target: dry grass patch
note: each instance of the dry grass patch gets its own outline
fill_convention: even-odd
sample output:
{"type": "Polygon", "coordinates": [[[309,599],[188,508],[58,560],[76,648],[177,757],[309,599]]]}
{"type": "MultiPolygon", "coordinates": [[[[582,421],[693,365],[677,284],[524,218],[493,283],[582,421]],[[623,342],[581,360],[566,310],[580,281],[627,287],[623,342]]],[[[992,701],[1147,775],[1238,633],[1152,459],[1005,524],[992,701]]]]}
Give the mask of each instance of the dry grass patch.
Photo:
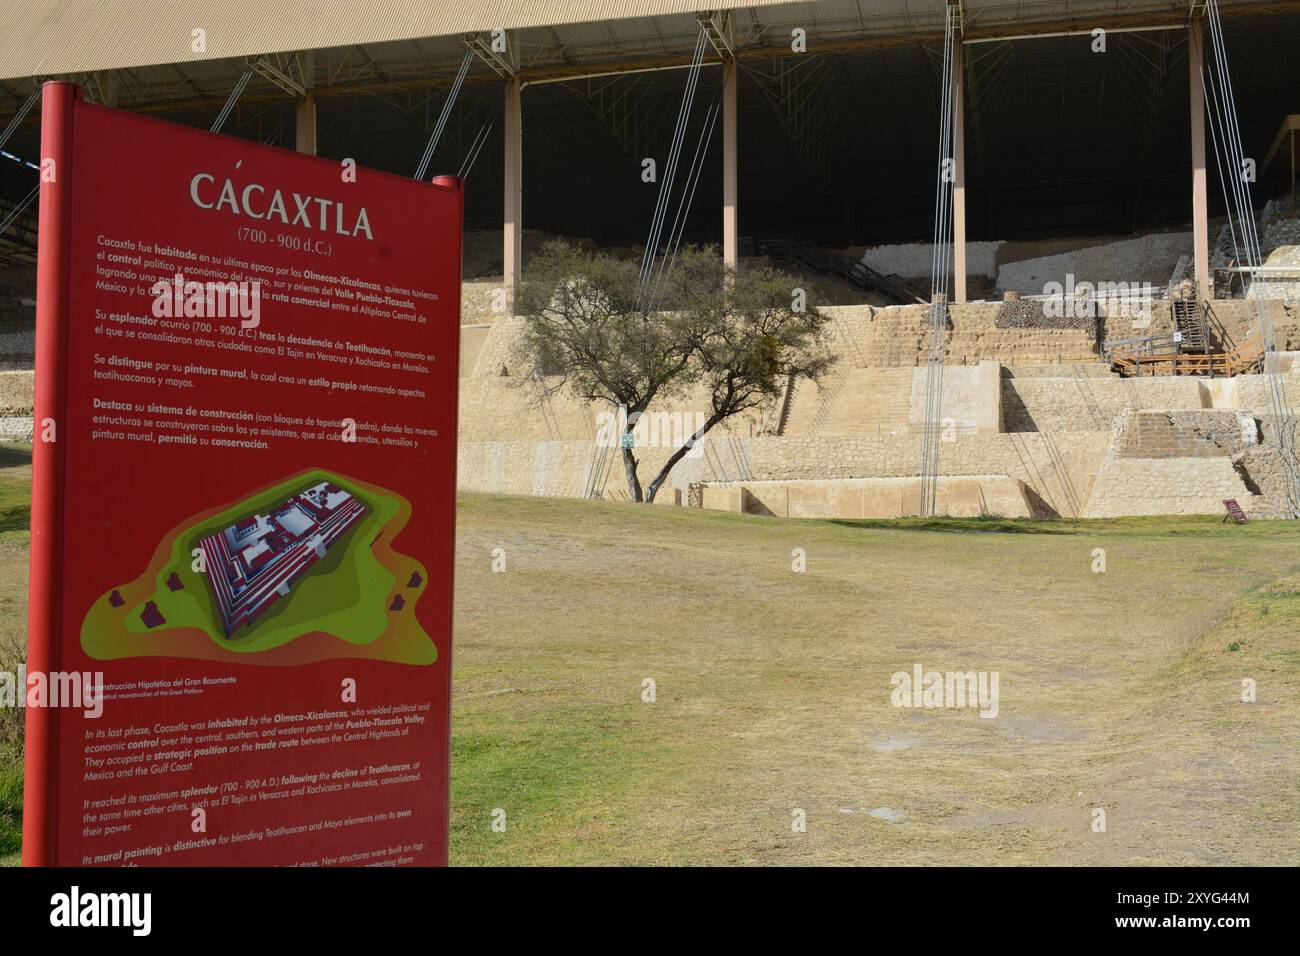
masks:
{"type": "MultiPolygon", "coordinates": [[[[455,862],[1051,863],[1167,861],[1270,862],[1270,840],[1175,838],[1203,827],[1201,803],[1169,801],[1205,753],[1180,754],[1162,739],[1179,688],[1192,695],[1211,678],[1195,670],[1196,655],[1231,613],[1234,598],[1297,570],[1295,524],[1220,527],[1211,519],[1143,519],[1072,523],[918,522],[889,524],[805,522],[585,502],[464,496],[459,524],[453,858],[455,862]],[[928,669],[998,671],[1002,712],[983,720],[970,711],[896,709],[890,703],[890,676],[919,662],[928,669]],[[1140,831],[1128,811],[1136,764],[1156,750],[1165,756],[1143,791],[1160,827],[1140,831]],[[1107,834],[1089,831],[1093,805],[1110,807],[1107,834]],[[508,810],[508,833],[492,834],[488,817],[496,806],[508,810]],[[491,550],[506,549],[507,572],[490,572],[491,550]],[[791,549],[807,551],[807,573],[791,572],[791,549]],[[807,833],[790,832],[793,809],[807,811],[807,833]],[[641,703],[642,680],[656,681],[657,703],[641,703]],[[1090,570],[1097,546],[1106,549],[1107,573],[1090,570]]],[[[1246,719],[1221,738],[1196,721],[1179,731],[1201,751],[1286,748],[1295,717],[1279,711],[1277,723],[1246,719]]],[[[1254,813],[1271,820],[1294,785],[1250,791],[1215,783],[1203,798],[1218,813],[1254,813]]],[[[1293,681],[1300,665],[1282,662],[1293,681]]]]}
{"type": "MultiPolygon", "coordinates": [[[[1300,849],[1297,741],[1300,730],[1300,523],[1261,523],[1239,528],[1194,518],[1069,522],[798,522],[658,507],[464,495],[459,513],[454,668],[452,861],[459,864],[534,863],[1022,863],[1290,863],[1300,849]],[[983,720],[970,711],[897,709],[890,704],[890,676],[917,663],[929,669],[998,671],[1001,678],[1000,716],[983,720]],[[1240,703],[1242,677],[1256,680],[1258,703],[1240,703]],[[790,570],[794,547],[807,552],[807,573],[790,570]],[[491,572],[493,548],[506,550],[506,573],[491,572]],[[1097,806],[1107,811],[1106,833],[1089,830],[1097,806]],[[807,812],[807,833],[791,832],[795,808],[807,812]],[[505,834],[490,830],[497,807],[508,813],[505,834]],[[640,700],[646,677],[657,684],[654,705],[640,700]],[[1098,547],[1106,549],[1106,574],[1090,570],[1098,547]]],[[[6,448],[0,466],[0,643],[7,667],[26,634],[28,451],[6,448]]],[[[18,755],[12,744],[0,753],[0,864],[15,863],[22,789],[18,755]]]]}

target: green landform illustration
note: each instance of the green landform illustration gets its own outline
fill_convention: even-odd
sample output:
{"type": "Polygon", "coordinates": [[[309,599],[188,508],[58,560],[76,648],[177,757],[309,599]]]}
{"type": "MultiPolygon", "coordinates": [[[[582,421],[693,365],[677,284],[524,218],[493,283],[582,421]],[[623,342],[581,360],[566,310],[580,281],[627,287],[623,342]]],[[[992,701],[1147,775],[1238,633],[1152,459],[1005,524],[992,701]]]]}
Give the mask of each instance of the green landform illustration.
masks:
{"type": "Polygon", "coordinates": [[[428,571],[420,562],[393,550],[390,544],[411,517],[410,503],[392,491],[322,470],[310,470],[290,477],[228,505],[190,517],[163,539],[143,575],[108,589],[93,603],[82,624],[81,643],[87,654],[98,659],[144,656],[193,657],[286,665],[327,658],[356,657],[429,665],[437,659],[437,647],[416,618],[415,607],[428,584],[428,571]]]}

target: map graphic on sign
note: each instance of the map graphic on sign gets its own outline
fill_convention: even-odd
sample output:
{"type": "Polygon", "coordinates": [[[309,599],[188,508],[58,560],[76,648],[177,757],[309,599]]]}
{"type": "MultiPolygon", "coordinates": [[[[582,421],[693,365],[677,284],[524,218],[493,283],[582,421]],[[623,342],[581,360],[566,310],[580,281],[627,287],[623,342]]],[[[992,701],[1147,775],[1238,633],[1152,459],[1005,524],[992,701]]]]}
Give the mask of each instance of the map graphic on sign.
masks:
{"type": "MultiPolygon", "coordinates": [[[[360,656],[418,664],[436,661],[436,648],[413,614],[429,574],[422,564],[389,548],[388,542],[406,522],[411,506],[391,492],[321,470],[292,477],[227,507],[193,516],[161,543],[147,571],[135,580],[108,588],[86,615],[81,641],[87,653],[99,659],[138,656],[210,656],[210,647],[244,658],[283,649],[311,635],[317,648],[325,637],[337,645],[331,653],[304,652],[313,657],[360,656]]],[[[304,653],[292,653],[284,663],[302,662],[304,653]]]]}
{"type": "Polygon", "coordinates": [[[291,585],[306,572],[364,516],[366,510],[356,497],[328,481],[321,481],[283,501],[266,515],[254,513],[202,540],[199,546],[205,561],[207,580],[218,607],[227,638],[237,638],[240,627],[250,623],[274,602],[289,598],[291,585]]]}

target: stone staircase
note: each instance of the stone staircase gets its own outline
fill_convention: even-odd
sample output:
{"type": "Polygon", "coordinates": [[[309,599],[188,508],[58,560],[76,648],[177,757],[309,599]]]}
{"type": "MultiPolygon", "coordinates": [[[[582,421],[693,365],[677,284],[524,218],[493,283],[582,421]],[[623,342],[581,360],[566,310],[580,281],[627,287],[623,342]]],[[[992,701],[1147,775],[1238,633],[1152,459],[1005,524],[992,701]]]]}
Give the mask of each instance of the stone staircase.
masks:
{"type": "Polygon", "coordinates": [[[1204,310],[1200,302],[1189,299],[1173,300],[1172,308],[1175,327],[1181,335],[1181,351],[1205,354],[1208,350],[1207,334],[1204,310]]]}
{"type": "Polygon", "coordinates": [[[913,372],[913,367],[900,368],[846,368],[835,370],[819,385],[805,380],[798,383],[782,435],[802,437],[861,437],[874,438],[908,434],[913,372]]]}
{"type": "MultiPolygon", "coordinates": [[[[1068,329],[1000,329],[995,326],[996,306],[951,305],[949,309],[952,327],[945,335],[945,364],[977,364],[982,360],[992,359],[1013,365],[1100,364],[1093,338],[1087,331],[1068,329]]],[[[870,315],[840,318],[830,344],[841,355],[843,364],[854,367],[895,368],[925,365],[928,349],[927,307],[918,305],[871,310],[870,315]]]]}
{"type": "Polygon", "coordinates": [[[816,432],[817,437],[862,437],[875,438],[908,434],[913,375],[912,368],[856,369],[847,371],[842,386],[837,392],[828,413],[816,432]]]}
{"type": "Polygon", "coordinates": [[[855,354],[859,365],[880,368],[914,367],[923,363],[927,350],[928,333],[925,307],[879,309],[873,313],[865,335],[859,341],[855,354]]]}
{"type": "Polygon", "coordinates": [[[777,433],[784,436],[796,435],[801,436],[811,434],[813,423],[823,402],[832,400],[836,388],[843,376],[836,370],[827,375],[820,383],[804,380],[796,382],[783,425],[777,433]]]}

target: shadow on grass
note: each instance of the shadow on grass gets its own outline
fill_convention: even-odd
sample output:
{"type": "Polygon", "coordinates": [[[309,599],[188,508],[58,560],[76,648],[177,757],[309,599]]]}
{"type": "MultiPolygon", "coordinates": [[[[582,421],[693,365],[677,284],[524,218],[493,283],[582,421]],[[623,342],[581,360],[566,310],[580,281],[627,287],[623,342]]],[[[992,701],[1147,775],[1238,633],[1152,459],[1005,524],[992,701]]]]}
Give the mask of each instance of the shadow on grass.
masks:
{"type": "Polygon", "coordinates": [[[19,852],[21,848],[23,793],[23,772],[19,760],[5,755],[0,755],[0,857],[19,852]]]}
{"type": "Polygon", "coordinates": [[[1201,538],[1258,537],[1277,537],[1300,536],[1300,522],[1279,520],[1267,521],[1256,520],[1244,525],[1226,523],[1212,515],[1183,515],[1179,516],[1137,516],[1097,519],[1056,518],[1052,519],[1024,519],[990,516],[974,518],[920,517],[892,519],[828,519],[827,523],[858,529],[878,529],[948,533],[984,533],[1044,535],[1104,535],[1146,537],[1172,537],[1185,536],[1201,538]]]}
{"type": "Polygon", "coordinates": [[[31,465],[32,461],[32,451],[30,446],[20,444],[0,443],[0,468],[17,467],[31,465]]]}
{"type": "Polygon", "coordinates": [[[830,519],[828,523],[857,529],[879,529],[957,533],[998,533],[1064,535],[1076,534],[1085,529],[1070,523],[1030,519],[984,518],[916,518],[890,519],[830,519]]]}
{"type": "Polygon", "coordinates": [[[30,530],[30,507],[26,505],[17,505],[0,510],[0,533],[15,531],[25,531],[30,530]]]}

